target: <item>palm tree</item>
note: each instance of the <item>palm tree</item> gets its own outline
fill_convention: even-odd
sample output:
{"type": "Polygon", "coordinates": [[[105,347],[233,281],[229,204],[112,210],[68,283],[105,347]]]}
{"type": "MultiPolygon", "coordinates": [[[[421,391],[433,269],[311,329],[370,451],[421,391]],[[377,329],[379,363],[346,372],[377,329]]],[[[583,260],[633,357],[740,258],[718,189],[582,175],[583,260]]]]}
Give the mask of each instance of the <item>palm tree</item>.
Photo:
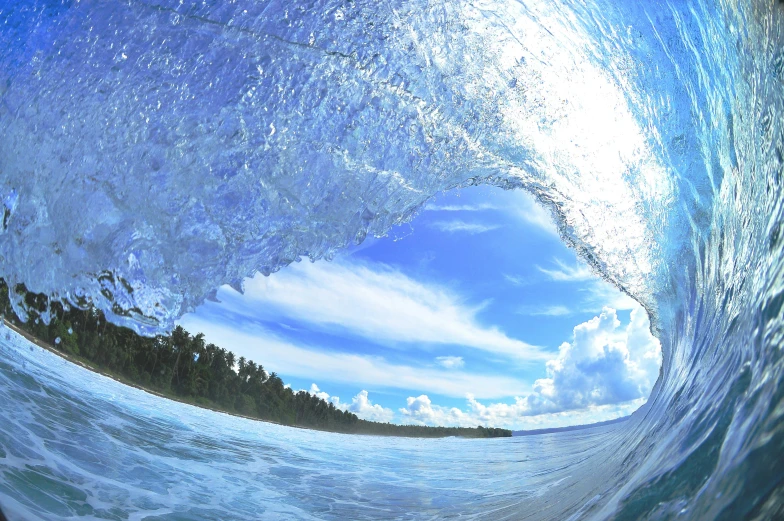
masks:
{"type": "Polygon", "coordinates": [[[234,371],[235,359],[235,355],[234,353],[229,351],[230,352],[226,352],[225,357],[226,363],[230,371],[234,371]]]}
{"type": "Polygon", "coordinates": [[[180,384],[179,372],[178,368],[180,359],[182,352],[188,348],[190,342],[189,341],[190,334],[178,325],[174,330],[171,335],[173,347],[176,349],[177,353],[172,375],[169,385],[171,385],[176,374],[178,384],[180,384]]]}
{"type": "Polygon", "coordinates": [[[189,370],[192,369],[197,354],[199,358],[205,353],[205,348],[204,333],[199,333],[192,337],[189,347],[189,351],[190,355],[188,359],[188,366],[189,370]]]}

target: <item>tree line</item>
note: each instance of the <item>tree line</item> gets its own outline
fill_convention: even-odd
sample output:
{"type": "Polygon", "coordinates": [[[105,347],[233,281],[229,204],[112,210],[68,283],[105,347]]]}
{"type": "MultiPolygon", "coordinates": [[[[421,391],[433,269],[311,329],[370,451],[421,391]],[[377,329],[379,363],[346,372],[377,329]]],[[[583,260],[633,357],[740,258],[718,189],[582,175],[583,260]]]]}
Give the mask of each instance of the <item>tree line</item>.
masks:
{"type": "Polygon", "coordinates": [[[80,360],[100,371],[114,375],[127,382],[178,400],[226,412],[283,424],[335,432],[414,437],[511,437],[511,430],[491,428],[432,427],[374,422],[360,419],[356,415],[305,391],[293,392],[275,372],[268,373],[262,365],[206,341],[202,333],[191,334],[179,325],[168,335],[146,337],[107,321],[103,313],[95,308],[80,309],[73,306],[65,307],[58,302],[50,303],[44,295],[27,292],[22,285],[12,290],[23,297],[30,313],[27,322],[21,322],[13,312],[6,283],[0,278],[0,311],[7,319],[39,340],[52,345],[60,352],[80,360]],[[49,312],[48,325],[43,318],[49,312]]]}

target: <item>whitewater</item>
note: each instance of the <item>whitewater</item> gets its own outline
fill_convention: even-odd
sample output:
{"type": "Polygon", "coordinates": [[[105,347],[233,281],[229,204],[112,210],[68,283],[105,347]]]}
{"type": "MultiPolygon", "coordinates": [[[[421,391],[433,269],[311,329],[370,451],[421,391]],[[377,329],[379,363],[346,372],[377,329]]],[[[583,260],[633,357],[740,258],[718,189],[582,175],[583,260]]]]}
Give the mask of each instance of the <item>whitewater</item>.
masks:
{"type": "MultiPolygon", "coordinates": [[[[783,326],[784,4],[772,0],[611,2],[607,1],[352,2],[87,1],[0,0],[0,277],[75,307],[98,306],[113,321],[150,335],[164,330],[226,283],[240,289],[244,278],[258,271],[270,275],[303,257],[323,263],[338,251],[408,220],[437,192],[480,183],[530,191],[553,215],[563,238],[594,270],[645,306],[662,347],[663,370],[648,402],[625,423],[581,431],[508,440],[392,440],[311,432],[235,419],[156,398],[68,364],[5,331],[0,336],[0,504],[20,519],[400,519],[439,518],[534,519],[773,519],[784,516],[783,326]]],[[[10,291],[18,316],[27,316],[21,297],[10,291]]]]}

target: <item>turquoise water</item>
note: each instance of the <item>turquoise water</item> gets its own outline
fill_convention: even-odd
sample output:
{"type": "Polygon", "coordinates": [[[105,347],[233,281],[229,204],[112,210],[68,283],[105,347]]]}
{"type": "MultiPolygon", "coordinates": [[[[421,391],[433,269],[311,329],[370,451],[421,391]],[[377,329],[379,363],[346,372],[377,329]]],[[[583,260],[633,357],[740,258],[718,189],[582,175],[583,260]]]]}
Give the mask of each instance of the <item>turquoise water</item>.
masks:
{"type": "Polygon", "coordinates": [[[410,519],[447,518],[520,519],[520,508],[546,508],[547,491],[566,484],[579,487],[573,476],[575,465],[586,468],[612,453],[613,430],[607,427],[565,434],[490,440],[448,439],[408,439],[334,434],[286,427],[229,416],[159,398],[78,367],[30,343],[14,333],[0,334],[0,400],[15,405],[0,412],[0,439],[3,452],[0,499],[10,519],[45,519],[79,517],[90,519],[410,519]]]}
{"type": "Polygon", "coordinates": [[[41,1],[0,1],[0,197],[4,204],[0,249],[1,276],[73,305],[95,304],[118,322],[154,334],[226,283],[236,285],[257,270],[270,274],[303,256],[318,259],[406,220],[438,191],[479,183],[528,190],[553,213],[564,240],[609,280],[643,304],[662,343],[663,371],[647,405],[624,424],[601,431],[515,440],[414,442],[360,439],[385,455],[410,450],[408,460],[378,458],[344,438],[264,426],[210,428],[205,460],[175,440],[190,439],[206,413],[134,396],[108,401],[116,386],[20,348],[4,347],[3,391],[14,395],[4,414],[2,497],[21,516],[61,517],[57,497],[83,497],[84,516],[117,503],[142,519],[187,500],[211,509],[184,514],[185,518],[241,518],[256,507],[278,511],[268,517],[423,518],[465,514],[510,519],[771,519],[784,516],[782,346],[784,117],[784,4],[770,0],[610,2],[345,2],[41,1]],[[284,452],[253,478],[233,472],[234,482],[216,477],[234,456],[233,441],[262,438],[284,452]],[[123,425],[116,438],[95,433],[89,452],[70,422],[92,416],[91,425],[123,425]],[[67,474],[85,457],[98,469],[89,480],[81,474],[67,474]],[[27,464],[33,469],[26,482],[17,472],[27,464]],[[44,410],[49,421],[28,421],[44,410]],[[152,493],[129,486],[142,480],[152,493]],[[130,463],[104,473],[116,461],[130,463]]]}

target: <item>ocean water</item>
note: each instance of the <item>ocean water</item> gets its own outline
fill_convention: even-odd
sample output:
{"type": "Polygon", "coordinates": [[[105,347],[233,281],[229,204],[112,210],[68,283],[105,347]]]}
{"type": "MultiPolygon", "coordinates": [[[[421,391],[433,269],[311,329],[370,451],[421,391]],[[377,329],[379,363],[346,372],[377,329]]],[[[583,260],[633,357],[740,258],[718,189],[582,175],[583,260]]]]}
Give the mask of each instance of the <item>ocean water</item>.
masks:
{"type": "Polygon", "coordinates": [[[613,426],[559,435],[480,440],[451,438],[434,440],[334,434],[286,427],[234,417],[159,398],[74,365],[12,333],[0,332],[0,400],[11,405],[0,412],[1,462],[0,500],[9,519],[258,519],[438,519],[442,518],[519,519],[534,516],[548,504],[548,492],[566,484],[580,488],[573,475],[575,465],[586,466],[613,452],[613,426]]]}
{"type": "Polygon", "coordinates": [[[117,502],[117,515],[199,518],[266,517],[365,518],[484,517],[490,519],[773,519],[784,517],[783,271],[784,95],[784,4],[773,0],[721,1],[418,1],[364,2],[359,1],[0,1],[0,198],[3,202],[0,275],[73,305],[95,304],[116,321],[148,334],[160,331],[226,283],[236,286],[257,270],[270,274],[301,258],[320,259],[406,220],[436,192],[479,183],[529,191],[554,214],[563,239],[608,280],[645,305],[663,349],[663,370],[647,404],[625,423],[593,431],[489,442],[384,440],[351,438],[244,423],[147,397],[3,340],[2,370],[4,401],[0,501],[23,517],[95,516],[117,502]],[[252,479],[230,469],[244,457],[259,469],[252,479]],[[63,512],[62,496],[84,505],[77,513],[63,512]]]}

